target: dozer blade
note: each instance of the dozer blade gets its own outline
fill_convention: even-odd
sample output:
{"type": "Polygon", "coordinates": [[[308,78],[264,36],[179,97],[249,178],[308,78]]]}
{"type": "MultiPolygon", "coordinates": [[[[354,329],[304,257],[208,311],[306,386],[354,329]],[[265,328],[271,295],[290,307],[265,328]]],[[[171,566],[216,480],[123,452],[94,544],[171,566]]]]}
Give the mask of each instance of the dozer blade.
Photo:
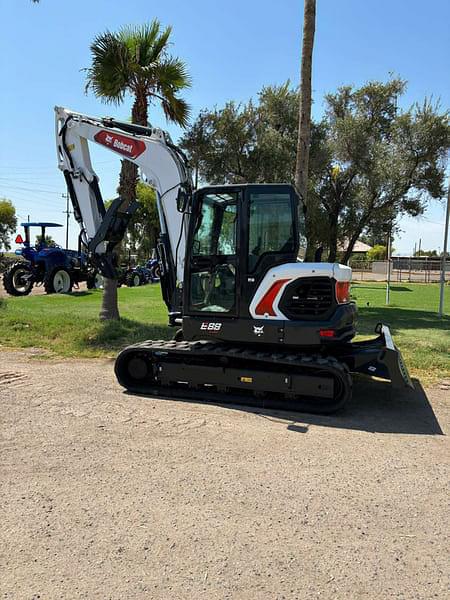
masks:
{"type": "Polygon", "coordinates": [[[381,378],[391,381],[393,387],[398,388],[409,387],[407,388],[415,389],[400,351],[394,344],[390,330],[388,326],[380,323],[375,327],[375,333],[379,334],[377,338],[360,342],[353,342],[346,345],[336,352],[335,356],[347,364],[351,372],[359,373],[381,378]]]}

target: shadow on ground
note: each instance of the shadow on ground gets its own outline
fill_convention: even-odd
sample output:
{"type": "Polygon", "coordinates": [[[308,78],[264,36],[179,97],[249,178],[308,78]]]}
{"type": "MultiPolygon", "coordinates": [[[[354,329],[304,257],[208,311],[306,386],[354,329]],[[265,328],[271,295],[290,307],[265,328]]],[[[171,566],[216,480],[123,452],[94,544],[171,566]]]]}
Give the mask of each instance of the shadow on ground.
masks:
{"type": "MultiPolygon", "coordinates": [[[[273,420],[279,423],[285,422],[288,430],[300,433],[307,433],[310,425],[381,433],[390,433],[424,435],[444,435],[433,409],[421,384],[416,378],[414,382],[415,390],[397,390],[392,388],[390,383],[360,378],[355,378],[352,399],[341,413],[327,416],[267,409],[215,402],[208,403],[227,408],[256,414],[266,419],[273,420]]],[[[173,399],[161,399],[161,401],[180,402],[191,402],[199,404],[207,403],[200,401],[173,399]]],[[[135,395],[130,392],[124,392],[131,397],[135,395]]]]}
{"type": "Polygon", "coordinates": [[[81,290],[77,289],[73,289],[70,293],[71,296],[79,297],[90,296],[93,294],[93,291],[81,290]]]}
{"type": "Polygon", "coordinates": [[[425,435],[444,435],[435,413],[419,380],[413,379],[415,390],[404,389],[400,390],[392,388],[390,383],[373,380],[364,380],[364,378],[355,378],[353,392],[353,397],[342,413],[329,416],[305,415],[289,415],[294,418],[288,426],[289,430],[304,432],[304,424],[365,431],[375,433],[391,433],[425,435]]]}
{"type": "MultiPolygon", "coordinates": [[[[371,289],[379,291],[384,291],[386,286],[375,285],[371,285],[364,282],[352,282],[352,286],[354,287],[354,291],[355,293],[362,289],[371,289]]],[[[390,288],[391,291],[408,291],[412,293],[413,289],[403,286],[395,285],[391,285],[390,288]]]]}
{"type": "Polygon", "coordinates": [[[119,350],[128,345],[144,341],[149,339],[158,340],[166,340],[172,338],[176,330],[165,325],[158,325],[146,324],[130,319],[122,318],[118,321],[107,321],[103,322],[97,331],[86,334],[81,340],[81,347],[94,350],[96,349],[100,350],[109,349],[119,350]]]}
{"type": "Polygon", "coordinates": [[[427,311],[422,311],[411,309],[407,309],[392,307],[369,307],[360,308],[357,330],[361,334],[372,334],[374,331],[374,324],[381,322],[389,326],[394,335],[398,329],[432,329],[449,331],[450,325],[450,318],[446,316],[440,318],[434,313],[427,311]]]}

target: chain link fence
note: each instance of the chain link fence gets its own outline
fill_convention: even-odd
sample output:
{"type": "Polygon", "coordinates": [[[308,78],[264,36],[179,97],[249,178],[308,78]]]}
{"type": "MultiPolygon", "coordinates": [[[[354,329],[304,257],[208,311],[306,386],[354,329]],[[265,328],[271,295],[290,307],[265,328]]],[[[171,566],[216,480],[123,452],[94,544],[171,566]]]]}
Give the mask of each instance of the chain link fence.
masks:
{"type": "MultiPolygon", "coordinates": [[[[442,263],[442,259],[423,257],[419,258],[399,257],[393,257],[391,260],[391,282],[399,282],[436,283],[440,281],[442,263]]],[[[387,281],[388,261],[378,261],[356,260],[349,262],[353,272],[353,280],[358,281],[387,281]]],[[[445,266],[446,281],[450,281],[450,260],[447,258],[445,266]]]]}

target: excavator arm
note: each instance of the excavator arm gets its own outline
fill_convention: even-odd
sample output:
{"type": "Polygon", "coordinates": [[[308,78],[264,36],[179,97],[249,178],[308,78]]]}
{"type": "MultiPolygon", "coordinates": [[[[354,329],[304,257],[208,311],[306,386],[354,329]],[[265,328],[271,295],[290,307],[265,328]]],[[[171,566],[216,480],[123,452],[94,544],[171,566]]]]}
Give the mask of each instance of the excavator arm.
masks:
{"type": "Polygon", "coordinates": [[[114,249],[124,236],[129,222],[138,206],[136,201],[130,203],[119,197],[106,209],[99,186],[99,179],[92,166],[88,142],[96,143],[138,166],[142,180],[156,191],[161,234],[158,246],[158,255],[161,265],[163,295],[170,312],[177,313],[179,309],[181,287],[183,279],[185,247],[188,224],[188,208],[192,191],[191,175],[186,159],[181,151],[172,143],[168,134],[161,130],[118,121],[111,118],[97,118],[77,113],[62,107],[55,107],[56,140],[59,169],[63,172],[72,204],[75,218],[81,227],[82,238],[94,263],[104,276],[111,278],[117,277],[114,249]]]}

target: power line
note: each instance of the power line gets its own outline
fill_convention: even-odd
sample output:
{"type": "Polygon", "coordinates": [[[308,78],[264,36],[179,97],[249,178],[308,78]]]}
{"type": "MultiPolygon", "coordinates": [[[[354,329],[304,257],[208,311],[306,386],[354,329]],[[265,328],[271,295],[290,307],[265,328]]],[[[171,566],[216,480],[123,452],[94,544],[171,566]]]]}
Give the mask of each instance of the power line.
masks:
{"type": "MultiPolygon", "coordinates": [[[[58,170],[57,166],[49,167],[50,166],[41,167],[35,166],[31,167],[29,166],[25,167],[15,166],[10,166],[0,165],[0,169],[23,171],[29,172],[30,174],[34,174],[35,172],[48,171],[52,171],[56,173],[58,170]]],[[[110,160],[96,162],[96,165],[100,165],[117,163],[120,158],[110,160]]]]}
{"type": "MultiPolygon", "coordinates": [[[[53,200],[49,199],[36,198],[30,197],[25,198],[20,196],[17,196],[15,192],[13,195],[7,194],[8,199],[9,199],[15,203],[26,204],[28,210],[31,203],[38,207],[42,206],[52,210],[59,210],[61,205],[55,204],[53,200]]],[[[2,195],[2,192],[0,192],[0,195],[2,195]]]]}
{"type": "MultiPolygon", "coordinates": [[[[0,176],[0,182],[1,182],[5,181],[7,186],[8,185],[17,183],[22,184],[20,183],[31,184],[31,182],[34,186],[38,186],[42,187],[43,186],[47,186],[47,183],[43,183],[37,182],[33,179],[27,180],[16,179],[4,177],[0,176]]],[[[55,190],[61,187],[61,186],[57,185],[59,186],[55,186],[55,190]]],[[[51,184],[47,187],[54,187],[51,184]]]]}
{"type": "Polygon", "coordinates": [[[40,190],[31,188],[27,188],[19,186],[12,186],[8,184],[3,184],[2,182],[2,187],[8,188],[13,190],[16,189],[22,191],[26,191],[36,193],[46,193],[55,194],[59,196],[61,192],[57,192],[52,190],[40,190]]]}

